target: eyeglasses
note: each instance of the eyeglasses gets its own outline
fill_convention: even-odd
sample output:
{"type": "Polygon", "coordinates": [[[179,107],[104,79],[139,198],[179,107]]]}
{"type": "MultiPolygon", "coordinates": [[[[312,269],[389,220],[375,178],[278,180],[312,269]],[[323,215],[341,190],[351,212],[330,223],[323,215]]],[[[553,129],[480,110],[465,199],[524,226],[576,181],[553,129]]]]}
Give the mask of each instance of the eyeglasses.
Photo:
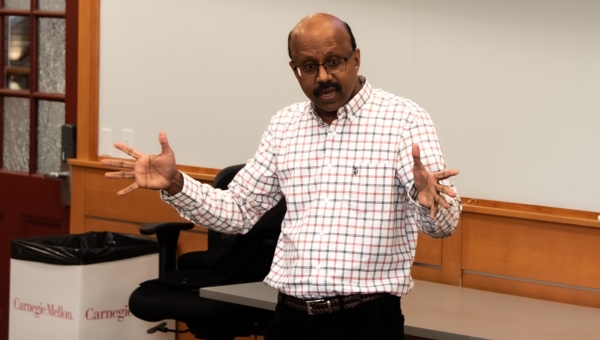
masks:
{"type": "Polygon", "coordinates": [[[319,71],[320,66],[323,66],[325,70],[328,74],[333,74],[345,71],[346,61],[354,54],[355,50],[354,50],[345,58],[337,59],[328,61],[320,64],[312,63],[307,64],[293,67],[293,68],[298,74],[302,78],[311,78],[316,77],[319,71]]]}

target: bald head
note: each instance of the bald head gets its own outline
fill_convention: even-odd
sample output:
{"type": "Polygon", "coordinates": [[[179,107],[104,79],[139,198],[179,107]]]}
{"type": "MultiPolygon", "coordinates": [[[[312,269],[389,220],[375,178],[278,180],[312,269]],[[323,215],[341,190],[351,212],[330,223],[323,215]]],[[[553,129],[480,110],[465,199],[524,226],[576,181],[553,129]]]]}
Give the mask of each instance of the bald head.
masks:
{"type": "Polygon", "coordinates": [[[293,60],[292,53],[292,40],[299,35],[317,35],[325,30],[335,30],[339,34],[344,34],[348,40],[353,51],[356,49],[356,43],[351,28],[347,23],[332,15],[324,13],[316,13],[306,17],[299,21],[297,25],[290,32],[288,36],[288,54],[291,60],[293,60]]]}

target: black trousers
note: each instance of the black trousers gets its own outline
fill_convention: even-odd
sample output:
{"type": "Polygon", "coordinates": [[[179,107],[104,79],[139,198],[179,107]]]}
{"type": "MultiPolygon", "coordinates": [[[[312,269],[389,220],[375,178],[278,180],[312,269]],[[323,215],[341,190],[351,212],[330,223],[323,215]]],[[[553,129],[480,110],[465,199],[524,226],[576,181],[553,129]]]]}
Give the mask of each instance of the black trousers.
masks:
{"type": "Polygon", "coordinates": [[[400,305],[400,297],[394,296],[388,296],[365,303],[357,307],[329,314],[311,315],[286,306],[281,303],[277,303],[276,312],[265,334],[265,340],[350,340],[354,339],[367,340],[404,340],[404,319],[400,305]]]}

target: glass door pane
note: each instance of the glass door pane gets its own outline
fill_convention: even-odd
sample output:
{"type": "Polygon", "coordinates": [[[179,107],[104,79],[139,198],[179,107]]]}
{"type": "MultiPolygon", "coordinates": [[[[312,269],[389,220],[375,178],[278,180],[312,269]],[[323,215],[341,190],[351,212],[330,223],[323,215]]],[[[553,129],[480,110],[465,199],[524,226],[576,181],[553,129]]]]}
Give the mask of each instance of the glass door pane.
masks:
{"type": "Polygon", "coordinates": [[[9,9],[18,9],[29,10],[30,8],[31,1],[29,0],[4,0],[5,5],[4,8],[9,9]]]}
{"type": "Polygon", "coordinates": [[[65,104],[61,102],[41,100],[38,103],[38,144],[37,173],[59,172],[61,169],[61,127],[64,123],[65,119],[65,104]]]}
{"type": "Polygon", "coordinates": [[[39,0],[39,8],[40,10],[53,11],[59,11],[64,12],[66,8],[66,1],[64,0],[39,0]]]}
{"type": "Polygon", "coordinates": [[[3,140],[3,170],[25,172],[29,172],[30,118],[30,103],[28,98],[4,97],[3,114],[4,123],[3,140]]]}
{"type": "Polygon", "coordinates": [[[38,76],[38,91],[45,93],[56,93],[65,94],[65,74],[66,32],[65,19],[61,18],[40,18],[38,22],[39,34],[38,63],[39,67],[38,76]]]}
{"type": "Polygon", "coordinates": [[[30,34],[29,29],[30,25],[30,21],[29,17],[23,16],[7,16],[5,19],[5,43],[4,47],[5,55],[5,76],[6,82],[5,87],[10,89],[19,90],[25,90],[29,89],[30,77],[30,34]]]}

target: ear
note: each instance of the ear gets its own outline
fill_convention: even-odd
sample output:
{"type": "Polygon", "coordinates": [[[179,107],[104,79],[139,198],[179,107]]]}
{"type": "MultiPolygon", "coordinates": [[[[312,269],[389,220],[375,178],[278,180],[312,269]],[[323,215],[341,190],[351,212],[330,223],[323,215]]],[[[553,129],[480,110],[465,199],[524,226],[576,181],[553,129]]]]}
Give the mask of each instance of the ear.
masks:
{"type": "Polygon", "coordinates": [[[291,67],[293,74],[294,72],[294,76],[299,80],[301,79],[299,77],[298,74],[294,68],[295,67],[293,63],[293,61],[290,61],[289,63],[290,69],[291,67]]]}
{"type": "Polygon", "coordinates": [[[355,61],[355,68],[358,73],[360,66],[360,49],[358,48],[356,48],[354,55],[353,53],[353,58],[355,61]]]}

